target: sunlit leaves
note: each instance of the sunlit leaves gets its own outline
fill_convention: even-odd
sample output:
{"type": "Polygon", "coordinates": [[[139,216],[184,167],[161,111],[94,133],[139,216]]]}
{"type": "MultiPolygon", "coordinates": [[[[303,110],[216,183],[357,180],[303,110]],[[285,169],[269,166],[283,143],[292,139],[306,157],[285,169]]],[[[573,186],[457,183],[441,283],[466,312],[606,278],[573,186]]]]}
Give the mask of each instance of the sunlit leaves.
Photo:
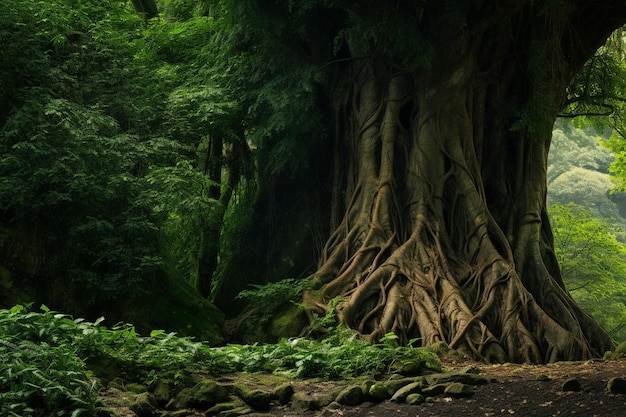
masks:
{"type": "MultiPolygon", "coordinates": [[[[603,325],[609,330],[615,330],[626,321],[626,310],[623,303],[626,299],[626,246],[616,239],[615,232],[607,222],[593,217],[590,213],[576,205],[553,205],[550,209],[550,216],[555,239],[555,249],[566,285],[576,300],[603,325]]],[[[613,334],[619,341],[626,339],[625,329],[620,329],[613,334]]]]}
{"type": "Polygon", "coordinates": [[[165,125],[169,134],[183,143],[196,146],[206,137],[215,137],[231,139],[232,129],[236,124],[231,115],[237,107],[237,103],[227,98],[223,91],[214,86],[201,83],[194,85],[185,85],[175,88],[169,95],[167,100],[165,125]]]}
{"type": "Polygon", "coordinates": [[[621,191],[626,190],[626,147],[626,67],[625,28],[623,27],[612,34],[603,47],[599,49],[594,57],[586,63],[568,89],[568,102],[565,110],[572,114],[586,116],[581,119],[586,123],[591,123],[611,133],[610,139],[605,142],[606,147],[615,152],[615,160],[611,167],[617,189],[621,191]]]}
{"type": "Polygon", "coordinates": [[[611,163],[614,159],[613,153],[601,144],[604,137],[599,136],[597,132],[590,128],[576,128],[570,123],[561,119],[555,125],[552,135],[552,140],[549,157],[548,172],[548,184],[562,174],[575,167],[606,173],[611,163]]]}
{"type": "Polygon", "coordinates": [[[592,170],[575,167],[562,174],[550,183],[551,190],[550,197],[550,202],[565,204],[571,201],[577,201],[585,204],[597,217],[615,218],[619,218],[619,210],[616,204],[609,199],[609,193],[613,187],[611,180],[608,175],[592,170]]]}
{"type": "Polygon", "coordinates": [[[610,177],[607,172],[614,159],[613,153],[602,146],[603,137],[599,136],[596,131],[588,127],[584,129],[574,128],[570,122],[559,121],[554,129],[548,164],[548,204],[567,204],[572,201],[584,207],[597,217],[611,218],[618,224],[623,223],[617,199],[621,196],[611,194],[614,186],[610,177]]]}
{"type": "Polygon", "coordinates": [[[624,279],[626,272],[626,248],[623,243],[623,220],[620,210],[621,194],[610,194],[614,186],[606,171],[613,160],[613,153],[601,146],[603,138],[598,136],[594,130],[589,128],[573,128],[570,123],[559,122],[555,128],[548,169],[550,214],[555,240],[555,249],[566,285],[576,300],[603,325],[619,341],[626,339],[626,309],[623,302],[626,294],[626,283],[624,279]]]}

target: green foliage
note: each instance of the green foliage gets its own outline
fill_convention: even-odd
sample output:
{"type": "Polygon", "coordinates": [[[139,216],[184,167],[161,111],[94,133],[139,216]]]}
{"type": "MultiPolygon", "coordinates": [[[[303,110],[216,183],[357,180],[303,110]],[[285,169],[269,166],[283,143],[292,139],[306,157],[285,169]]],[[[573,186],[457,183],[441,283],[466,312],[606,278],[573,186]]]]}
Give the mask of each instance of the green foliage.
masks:
{"type": "Polygon", "coordinates": [[[143,194],[147,201],[151,201],[159,221],[159,228],[168,247],[168,257],[181,274],[197,284],[198,279],[210,280],[213,270],[212,259],[217,259],[222,236],[229,236],[221,231],[224,225],[224,215],[242,178],[251,176],[252,164],[242,124],[245,117],[239,100],[231,87],[223,82],[224,73],[231,72],[221,64],[223,52],[218,30],[219,16],[202,12],[200,5],[182,1],[172,1],[165,4],[164,20],[151,20],[136,56],[137,63],[152,69],[151,76],[157,81],[146,89],[143,99],[148,109],[154,101],[163,105],[150,112],[149,126],[155,133],[179,144],[179,155],[167,164],[155,164],[150,167],[147,177],[149,187],[143,194]]]}
{"type": "Polygon", "coordinates": [[[555,127],[550,155],[548,172],[549,190],[548,196],[550,217],[555,239],[556,252],[565,282],[573,297],[619,341],[626,340],[626,310],[625,305],[626,297],[626,253],[624,243],[623,193],[613,193],[614,186],[607,172],[614,160],[614,154],[603,146],[608,135],[599,136],[595,129],[578,124],[560,121],[555,127]]]}
{"type": "Polygon", "coordinates": [[[426,349],[396,346],[392,343],[373,344],[338,333],[322,342],[306,339],[283,339],[273,345],[231,345],[215,348],[159,330],[152,331],[149,337],[139,336],[132,325],[118,325],[111,329],[101,326],[102,318],[92,323],[54,312],[42,305],[42,313],[31,312],[26,307],[18,305],[9,310],[0,310],[0,390],[0,414],[9,416],[53,414],[61,416],[96,415],[101,412],[102,404],[97,392],[101,387],[99,378],[110,379],[116,377],[149,385],[155,384],[160,378],[182,384],[191,369],[216,375],[234,372],[262,372],[297,378],[345,379],[388,372],[394,363],[409,361],[424,364],[425,370],[440,371],[441,365],[437,356],[426,349]]]}
{"type": "Polygon", "coordinates": [[[345,297],[338,296],[334,298],[329,301],[328,306],[328,312],[323,316],[315,315],[315,319],[310,328],[309,333],[313,334],[318,331],[328,331],[335,332],[340,331],[341,327],[339,325],[336,308],[338,304],[345,300],[345,297]]]}
{"type": "MultiPolygon", "coordinates": [[[[416,3],[414,7],[408,10],[393,7],[381,2],[369,2],[368,7],[354,8],[348,8],[347,12],[348,18],[335,39],[335,52],[338,53],[343,48],[347,48],[353,57],[370,56],[375,50],[378,55],[398,62],[402,62],[402,66],[415,70],[423,69],[430,63],[433,53],[432,47],[428,44],[421,31],[412,29],[416,21],[415,16],[421,15],[423,5],[416,3]]],[[[465,24],[466,15],[463,11],[458,14],[451,14],[447,15],[458,24],[465,24]]],[[[455,13],[460,11],[456,4],[448,10],[455,13]]]]}
{"type": "Polygon", "coordinates": [[[214,67],[220,84],[229,91],[229,96],[236,97],[242,108],[242,118],[248,138],[258,147],[260,178],[263,182],[284,173],[293,174],[307,168],[311,151],[326,137],[326,122],[320,112],[320,86],[328,75],[319,69],[317,62],[307,57],[307,42],[318,33],[311,33],[319,29],[314,14],[321,9],[308,2],[297,2],[290,11],[289,5],[283,4],[268,8],[253,1],[241,1],[234,3],[226,3],[216,23],[217,30],[215,40],[217,59],[214,67]]]}
{"type": "Polygon", "coordinates": [[[614,32],[607,41],[573,78],[567,90],[568,98],[563,113],[570,117],[578,116],[588,124],[592,123],[597,127],[605,127],[609,126],[618,129],[618,134],[622,131],[625,109],[623,99],[626,94],[626,67],[624,63],[624,34],[625,28],[622,27],[614,32]]]}
{"type": "Polygon", "coordinates": [[[588,127],[584,128],[577,128],[571,123],[558,119],[552,133],[552,140],[549,157],[548,170],[548,184],[550,184],[561,175],[576,167],[582,169],[596,171],[600,173],[606,174],[611,164],[615,158],[613,153],[601,144],[605,137],[601,136],[594,130],[588,127]]]}
{"type": "Polygon", "coordinates": [[[0,108],[0,198],[3,202],[0,212],[1,223],[15,231],[14,247],[32,247],[31,252],[39,254],[35,260],[26,259],[25,253],[18,253],[21,262],[27,265],[16,274],[47,275],[48,279],[34,284],[52,293],[55,286],[70,295],[75,292],[88,304],[118,296],[136,294],[160,267],[161,261],[155,237],[155,226],[146,207],[136,205],[135,196],[143,186],[141,179],[151,147],[151,142],[130,134],[122,128],[132,113],[127,104],[133,96],[128,74],[133,72],[132,42],[140,35],[142,24],[138,16],[120,1],[97,4],[76,0],[23,2],[10,0],[5,6],[10,12],[0,16],[3,40],[11,46],[3,50],[0,85],[12,86],[6,91],[6,108],[0,108]],[[18,62],[21,68],[12,68],[13,62],[18,62]],[[123,102],[120,91],[127,93],[123,102]]]}
{"type": "Polygon", "coordinates": [[[209,2],[190,0],[159,0],[159,9],[164,17],[169,21],[183,21],[188,20],[196,16],[204,16],[210,13],[211,6],[209,2]]]}
{"type": "Polygon", "coordinates": [[[168,243],[170,259],[175,260],[176,267],[186,277],[192,276],[200,246],[198,234],[204,222],[221,222],[216,218],[222,210],[221,204],[210,196],[210,187],[215,185],[206,175],[194,168],[188,160],[178,161],[175,166],[152,166],[145,178],[149,187],[143,191],[141,199],[146,206],[152,207],[153,213],[157,216],[161,233],[168,243]]]}
{"type": "Polygon", "coordinates": [[[603,144],[615,154],[615,159],[610,168],[617,191],[626,191],[626,134],[626,64],[624,60],[625,42],[624,36],[626,28],[622,27],[614,32],[607,41],[586,64],[573,80],[568,89],[568,100],[564,110],[566,114],[577,116],[576,122],[580,125],[591,125],[611,135],[603,144]]]}
{"type": "Polygon", "coordinates": [[[592,170],[575,167],[562,174],[550,183],[551,190],[550,195],[550,203],[566,204],[573,201],[587,206],[597,218],[611,218],[615,219],[619,218],[620,214],[618,206],[611,200],[609,194],[613,186],[610,178],[608,174],[592,170]]]}
{"type": "Polygon", "coordinates": [[[213,363],[218,367],[222,364],[230,364],[221,371],[268,372],[294,378],[348,379],[366,375],[373,375],[389,372],[391,365],[399,361],[407,361],[424,362],[429,370],[439,371],[441,366],[437,356],[423,348],[397,347],[387,344],[374,345],[354,337],[346,338],[342,334],[341,337],[332,337],[320,342],[304,338],[284,339],[273,345],[231,345],[214,349],[213,363]]]}
{"type": "Polygon", "coordinates": [[[271,309],[273,305],[289,302],[294,302],[302,297],[302,291],[307,287],[307,280],[289,279],[279,281],[262,285],[251,285],[254,289],[241,291],[236,298],[242,298],[247,300],[261,310],[271,309]]]}
{"type": "MultiPolygon", "coordinates": [[[[58,305],[81,312],[113,308],[112,299],[126,299],[152,291],[155,281],[176,267],[181,274],[189,277],[198,259],[202,237],[197,224],[210,223],[218,239],[224,208],[209,197],[208,188],[220,186],[206,177],[205,151],[217,136],[221,147],[242,138],[233,132],[242,130],[237,103],[215,82],[216,71],[197,62],[214,62],[214,21],[196,8],[187,21],[153,19],[148,26],[127,1],[96,3],[79,0],[29,1],[8,0],[0,19],[0,38],[8,45],[0,53],[0,198],[0,224],[13,232],[3,244],[1,259],[13,248],[30,247],[29,253],[19,249],[15,278],[25,274],[35,280],[34,286],[58,305]],[[80,299],[78,308],[68,299],[80,299]]],[[[244,165],[231,156],[217,162],[217,172],[229,163],[244,165]]],[[[167,2],[171,10],[180,9],[184,1],[167,2]]],[[[242,167],[232,173],[234,187],[242,167]]]]}
{"type": "Polygon", "coordinates": [[[304,289],[307,288],[308,281],[300,279],[285,279],[280,281],[258,285],[251,285],[254,289],[241,291],[236,297],[236,299],[244,299],[248,304],[250,309],[255,314],[246,321],[246,325],[250,330],[259,328],[265,326],[274,318],[277,313],[290,303],[296,303],[301,301],[304,289]]]}
{"type": "MultiPolygon", "coordinates": [[[[594,217],[580,206],[570,205],[554,205],[550,207],[550,213],[556,244],[556,253],[562,267],[562,273],[565,278],[571,281],[576,280],[581,281],[581,277],[586,277],[590,280],[606,279],[607,274],[613,276],[608,279],[619,277],[624,274],[626,265],[623,258],[626,253],[626,247],[615,239],[615,234],[607,222],[594,217]]],[[[579,286],[584,285],[582,281],[579,286]]]]}
{"type": "MultiPolygon", "coordinates": [[[[82,363],[83,372],[90,371],[97,377],[123,376],[131,380],[149,384],[154,382],[157,374],[161,377],[179,378],[185,368],[203,359],[209,350],[204,344],[191,341],[160,330],[153,331],[149,337],[141,337],[131,324],[118,324],[109,330],[99,324],[105,319],[100,318],[94,322],[89,322],[82,319],[73,319],[68,315],[56,313],[42,305],[43,313],[30,312],[24,306],[17,306],[9,310],[0,310],[0,333],[4,334],[3,340],[9,344],[26,343],[34,349],[64,349],[65,358],[72,363],[78,361],[82,363]]],[[[56,371],[63,371],[62,367],[56,371]]]]}
{"type": "Polygon", "coordinates": [[[121,133],[116,122],[96,108],[83,106],[63,99],[50,99],[44,102],[40,97],[38,102],[29,102],[11,116],[0,135],[0,197],[5,203],[3,209],[5,217],[22,231],[23,235],[37,242],[52,258],[46,267],[56,274],[65,269],[68,278],[82,289],[95,288],[110,294],[131,294],[139,289],[143,280],[152,275],[162,262],[154,239],[156,227],[150,217],[147,207],[140,206],[135,199],[144,184],[139,176],[152,150],[151,143],[142,143],[135,137],[121,133]]]}
{"type": "Polygon", "coordinates": [[[27,312],[23,306],[17,306],[9,310],[0,310],[0,334],[4,335],[0,341],[0,414],[8,416],[47,415],[54,412],[61,416],[95,415],[100,406],[100,400],[98,396],[99,384],[97,380],[89,378],[85,364],[66,334],[69,329],[76,333],[83,330],[89,332],[90,328],[80,322],[49,312],[42,314],[27,312]]]}
{"type": "Polygon", "coordinates": [[[626,340],[626,279],[626,246],[617,240],[615,233],[608,222],[594,217],[587,211],[578,206],[571,204],[566,206],[554,205],[550,207],[550,217],[555,239],[555,249],[566,285],[578,303],[598,320],[619,341],[626,340]]]}
{"type": "Polygon", "coordinates": [[[606,136],[600,136],[595,129],[589,127],[578,128],[572,123],[561,120],[555,125],[548,163],[548,201],[549,205],[559,204],[566,205],[571,202],[583,207],[596,217],[606,219],[613,223],[617,236],[623,241],[623,233],[616,228],[624,228],[626,221],[623,216],[624,206],[621,202],[624,194],[614,192],[614,185],[608,173],[609,168],[615,159],[614,154],[603,146],[606,136]]]}

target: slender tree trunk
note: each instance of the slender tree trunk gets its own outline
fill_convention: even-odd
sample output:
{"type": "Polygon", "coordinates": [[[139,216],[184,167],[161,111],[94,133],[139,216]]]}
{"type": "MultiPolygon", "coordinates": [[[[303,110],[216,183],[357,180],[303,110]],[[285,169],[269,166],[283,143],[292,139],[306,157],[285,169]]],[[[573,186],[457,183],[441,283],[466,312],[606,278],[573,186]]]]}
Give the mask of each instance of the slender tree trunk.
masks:
{"type": "Polygon", "coordinates": [[[236,142],[228,145],[228,150],[224,156],[224,145],[223,140],[219,139],[212,140],[206,155],[205,166],[205,173],[213,183],[209,190],[210,197],[218,202],[209,217],[200,218],[200,246],[198,254],[195,282],[196,289],[206,298],[210,296],[213,289],[213,282],[215,273],[218,266],[221,236],[226,210],[237,187],[243,175],[250,175],[241,167],[249,162],[250,158],[248,146],[246,142],[244,133],[241,131],[236,142]]]}
{"type": "Polygon", "coordinates": [[[220,203],[210,213],[201,213],[198,220],[199,224],[198,231],[200,239],[195,276],[195,286],[202,296],[206,298],[210,295],[211,291],[213,275],[217,267],[219,246],[219,238],[226,206],[222,204],[222,190],[223,150],[224,144],[221,138],[217,137],[211,138],[204,163],[204,174],[208,176],[212,183],[209,188],[209,197],[214,200],[220,203]]]}

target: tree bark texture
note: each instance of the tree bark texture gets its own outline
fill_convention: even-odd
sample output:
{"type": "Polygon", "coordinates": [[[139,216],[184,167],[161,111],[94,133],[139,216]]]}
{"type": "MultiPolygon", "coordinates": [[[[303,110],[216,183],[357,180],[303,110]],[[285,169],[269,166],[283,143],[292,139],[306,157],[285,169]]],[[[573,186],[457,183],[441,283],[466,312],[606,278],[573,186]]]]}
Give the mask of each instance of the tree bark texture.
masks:
{"type": "Polygon", "coordinates": [[[516,1],[488,6],[489,16],[469,17],[467,26],[443,18],[438,6],[426,7],[419,24],[429,34],[434,52],[426,69],[412,70],[398,58],[379,54],[353,59],[341,74],[349,88],[330,92],[336,116],[337,159],[332,206],[344,215],[337,220],[324,249],[315,277],[323,282],[322,289],[305,293],[305,304],[312,313],[325,314],[332,304],[340,322],[356,330],[363,337],[375,340],[392,331],[406,341],[418,337],[423,346],[440,342],[489,362],[513,361],[538,363],[597,357],[613,347],[613,340],[573,300],[564,285],[553,250],[553,241],[546,209],[546,172],[551,130],[570,79],[615,28],[623,23],[623,9],[619,18],[604,2],[587,2],[543,13],[533,2],[516,1]],[[591,17],[611,20],[599,26],[591,17]]]}

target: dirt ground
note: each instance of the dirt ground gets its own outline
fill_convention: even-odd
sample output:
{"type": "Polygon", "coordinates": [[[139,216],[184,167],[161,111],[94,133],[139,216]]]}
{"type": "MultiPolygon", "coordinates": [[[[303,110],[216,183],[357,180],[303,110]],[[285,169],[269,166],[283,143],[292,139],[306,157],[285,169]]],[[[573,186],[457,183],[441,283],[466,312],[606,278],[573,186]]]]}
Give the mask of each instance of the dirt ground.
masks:
{"type": "Polygon", "coordinates": [[[320,412],[325,416],[358,417],[374,416],[417,417],[451,416],[455,417],[492,416],[609,416],[622,417],[626,416],[626,395],[610,394],[607,390],[607,383],[610,378],[617,377],[626,378],[626,361],[595,361],[541,365],[493,365],[473,364],[480,370],[480,374],[491,380],[489,384],[476,387],[476,393],[470,398],[464,399],[438,398],[435,402],[414,406],[386,402],[379,404],[364,404],[357,407],[347,407],[320,412]],[[571,378],[577,378],[583,387],[580,392],[562,392],[562,383],[571,378]]]}
{"type": "MultiPolygon", "coordinates": [[[[580,416],[584,417],[599,416],[626,417],[626,395],[612,394],[607,391],[607,382],[614,377],[626,378],[626,360],[613,361],[594,361],[561,363],[545,365],[526,365],[522,364],[494,365],[467,362],[459,363],[442,363],[449,370],[472,366],[478,369],[480,375],[488,379],[489,383],[475,387],[475,393],[471,398],[454,399],[443,396],[437,398],[432,402],[416,405],[399,404],[387,401],[380,403],[366,403],[353,407],[331,405],[319,411],[299,411],[289,406],[274,406],[269,412],[249,414],[255,417],[277,416],[284,417],[436,417],[547,416],[580,416]],[[562,388],[564,382],[575,377],[581,384],[581,390],[576,392],[564,392],[562,388]]],[[[294,382],[307,390],[313,392],[333,389],[337,385],[346,385],[347,381],[324,382],[314,381],[294,382]]],[[[176,412],[162,411],[152,415],[170,417],[174,416],[205,417],[203,411],[181,410],[176,412]]],[[[113,407],[118,417],[137,417],[127,407],[113,407]]],[[[246,383],[253,383],[256,376],[244,377],[246,383]]]]}

